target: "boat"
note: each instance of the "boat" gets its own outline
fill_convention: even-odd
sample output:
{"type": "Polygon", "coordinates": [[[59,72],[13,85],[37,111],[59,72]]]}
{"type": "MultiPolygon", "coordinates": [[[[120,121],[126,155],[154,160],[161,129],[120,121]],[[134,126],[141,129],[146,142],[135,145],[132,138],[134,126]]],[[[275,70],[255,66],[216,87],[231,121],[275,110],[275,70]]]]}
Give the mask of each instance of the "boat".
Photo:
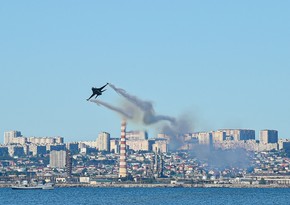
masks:
{"type": "Polygon", "coordinates": [[[45,190],[53,190],[54,188],[54,184],[50,183],[49,183],[42,185],[42,189],[45,190]]]}
{"type": "Polygon", "coordinates": [[[54,189],[54,184],[50,183],[40,184],[30,184],[26,181],[24,181],[20,184],[15,186],[12,186],[12,189],[17,190],[50,190],[54,189]]]}
{"type": "Polygon", "coordinates": [[[51,184],[52,185],[46,184],[42,185],[24,185],[12,186],[12,189],[17,190],[53,190],[54,188],[55,187],[51,184]]]}
{"type": "Polygon", "coordinates": [[[17,190],[33,190],[38,189],[39,190],[43,188],[36,186],[12,186],[12,189],[17,190]]]}

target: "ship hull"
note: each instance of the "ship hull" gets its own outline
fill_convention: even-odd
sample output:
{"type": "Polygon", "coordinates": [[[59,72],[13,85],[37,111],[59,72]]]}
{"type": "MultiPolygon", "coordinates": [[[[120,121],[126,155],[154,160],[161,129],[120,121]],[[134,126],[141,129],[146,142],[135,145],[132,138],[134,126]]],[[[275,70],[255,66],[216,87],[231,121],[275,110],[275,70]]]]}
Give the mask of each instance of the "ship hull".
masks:
{"type": "Polygon", "coordinates": [[[44,188],[40,187],[12,187],[12,189],[17,190],[41,190],[44,188]]]}

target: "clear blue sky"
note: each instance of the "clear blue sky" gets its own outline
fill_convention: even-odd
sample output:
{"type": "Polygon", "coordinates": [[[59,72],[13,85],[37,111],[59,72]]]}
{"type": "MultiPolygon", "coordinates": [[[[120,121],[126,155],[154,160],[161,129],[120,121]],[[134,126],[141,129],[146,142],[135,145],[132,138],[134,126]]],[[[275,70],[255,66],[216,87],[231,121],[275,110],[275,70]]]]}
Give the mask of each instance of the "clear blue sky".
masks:
{"type": "MultiPolygon", "coordinates": [[[[91,86],[99,87],[108,81],[143,99],[154,101],[156,112],[173,116],[189,113],[193,119],[195,131],[229,128],[270,129],[278,129],[281,138],[290,138],[289,120],[290,116],[290,20],[290,1],[259,0],[255,1],[152,1],[68,1],[1,1],[0,8],[0,133],[9,130],[20,130],[26,136],[64,136],[66,141],[94,140],[100,131],[108,131],[114,136],[119,136],[120,126],[120,119],[116,114],[85,100],[91,93],[91,86]]],[[[100,98],[115,105],[120,105],[120,97],[110,89],[100,98]]],[[[129,124],[129,129],[136,129],[129,124]]]]}

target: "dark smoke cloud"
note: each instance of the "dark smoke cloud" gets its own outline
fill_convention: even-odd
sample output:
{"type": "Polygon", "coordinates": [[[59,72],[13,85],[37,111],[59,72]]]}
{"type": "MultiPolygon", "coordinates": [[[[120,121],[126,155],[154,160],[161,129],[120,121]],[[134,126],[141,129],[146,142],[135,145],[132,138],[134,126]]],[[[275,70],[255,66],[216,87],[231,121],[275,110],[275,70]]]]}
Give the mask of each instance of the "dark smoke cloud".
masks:
{"type": "Polygon", "coordinates": [[[99,100],[90,100],[90,101],[95,103],[99,105],[101,105],[109,109],[118,113],[122,115],[122,117],[124,117],[128,119],[131,119],[133,117],[132,114],[122,109],[109,104],[109,103],[104,102],[99,100]]]}
{"type": "Polygon", "coordinates": [[[153,106],[152,102],[146,101],[140,99],[136,96],[128,94],[124,89],[118,88],[112,84],[109,84],[111,88],[121,95],[127,100],[136,106],[141,110],[144,112],[143,121],[143,123],[147,125],[154,124],[161,121],[168,121],[172,123],[173,125],[176,121],[175,118],[169,116],[163,115],[156,115],[153,106]]]}

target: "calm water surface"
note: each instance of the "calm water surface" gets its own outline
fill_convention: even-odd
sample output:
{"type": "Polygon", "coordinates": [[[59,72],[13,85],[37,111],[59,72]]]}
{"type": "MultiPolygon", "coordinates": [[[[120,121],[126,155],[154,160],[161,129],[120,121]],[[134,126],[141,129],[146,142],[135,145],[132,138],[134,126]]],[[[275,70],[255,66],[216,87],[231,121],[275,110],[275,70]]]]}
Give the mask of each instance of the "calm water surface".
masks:
{"type": "Polygon", "coordinates": [[[41,204],[64,205],[74,204],[87,205],[93,205],[104,204],[108,205],[119,204],[124,204],[128,205],[135,204],[158,204],[163,205],[176,204],[180,204],[184,205],[189,204],[248,204],[285,204],[290,205],[290,189],[241,189],[219,188],[136,188],[57,188],[53,190],[14,190],[7,188],[3,189],[0,189],[0,204],[6,205],[11,204],[15,204],[19,205],[26,204],[41,204]]]}

